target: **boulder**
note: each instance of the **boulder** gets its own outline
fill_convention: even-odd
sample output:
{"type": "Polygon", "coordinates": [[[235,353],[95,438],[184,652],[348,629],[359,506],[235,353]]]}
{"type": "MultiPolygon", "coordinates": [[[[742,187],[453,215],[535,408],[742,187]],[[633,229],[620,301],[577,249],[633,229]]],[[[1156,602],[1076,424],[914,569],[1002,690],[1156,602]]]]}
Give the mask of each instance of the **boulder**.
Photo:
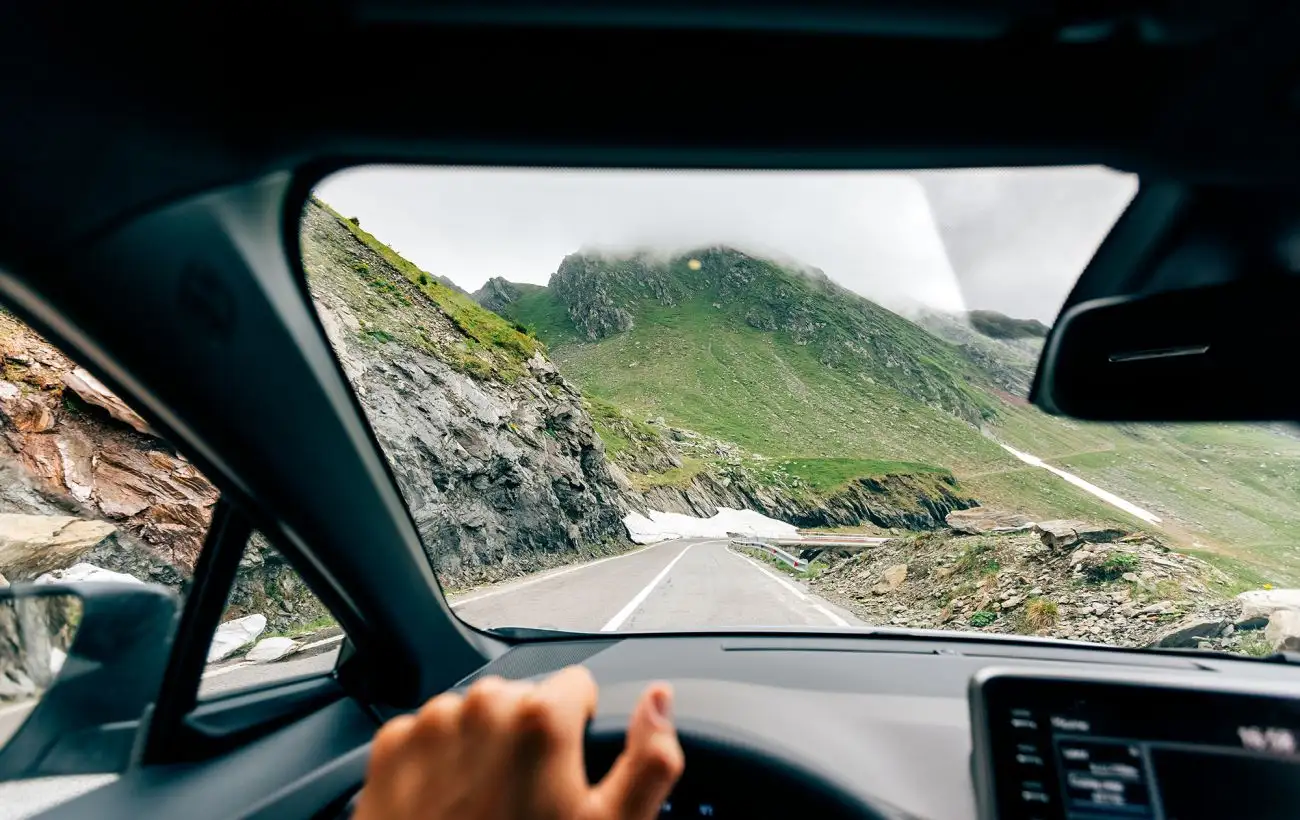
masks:
{"type": "Polygon", "coordinates": [[[885,594],[896,590],[903,582],[906,578],[908,568],[906,564],[897,564],[889,567],[882,572],[881,577],[881,581],[873,587],[873,591],[877,594],[885,594]]]}
{"type": "Polygon", "coordinates": [[[1230,625],[1228,621],[1214,618],[1196,617],[1191,617],[1177,624],[1150,645],[1160,647],[1194,648],[1199,645],[1196,639],[1217,637],[1230,625]]]}
{"type": "Polygon", "coordinates": [[[1000,531],[1013,531],[1027,528],[1033,524],[1033,520],[1023,514],[983,507],[976,507],[971,509],[950,511],[945,518],[945,522],[955,533],[977,535],[1000,531]]]}
{"type": "Polygon", "coordinates": [[[1289,609],[1278,609],[1272,613],[1265,629],[1265,637],[1271,647],[1277,652],[1300,652],[1300,611],[1289,609]]]}
{"type": "Polygon", "coordinates": [[[81,519],[74,516],[6,514],[0,514],[0,572],[15,580],[30,579],[50,571],[67,567],[115,533],[116,528],[107,522],[81,519]]]}
{"type": "Polygon", "coordinates": [[[271,637],[260,641],[246,654],[245,659],[254,662],[269,662],[278,660],[291,653],[298,648],[298,643],[291,638],[283,637],[271,637]]]}
{"type": "Polygon", "coordinates": [[[254,614],[229,621],[218,626],[211,642],[207,658],[209,664],[226,658],[239,649],[253,642],[264,631],[267,622],[265,615],[254,614]]]}
{"type": "Polygon", "coordinates": [[[64,373],[62,377],[63,383],[85,402],[103,408],[115,419],[146,435],[157,436],[144,420],[94,376],[83,368],[77,367],[70,372],[64,373]]]}
{"type": "Polygon", "coordinates": [[[1287,609],[1300,611],[1300,589],[1262,589],[1245,591],[1236,597],[1242,604],[1242,612],[1239,620],[1244,621],[1269,618],[1276,610],[1287,609]]]}
{"type": "Polygon", "coordinates": [[[1066,547],[1082,542],[1091,543],[1110,543],[1127,535],[1124,531],[1100,525],[1095,525],[1073,520],[1053,520],[1034,524],[1033,528],[1045,545],[1051,549],[1066,547]]]}

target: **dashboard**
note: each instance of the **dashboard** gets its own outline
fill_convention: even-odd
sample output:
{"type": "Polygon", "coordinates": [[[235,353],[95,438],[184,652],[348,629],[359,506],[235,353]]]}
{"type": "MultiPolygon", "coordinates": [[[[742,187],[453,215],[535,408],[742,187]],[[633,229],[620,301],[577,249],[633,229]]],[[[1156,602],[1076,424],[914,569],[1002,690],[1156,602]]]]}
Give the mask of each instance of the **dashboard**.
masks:
{"type": "Polygon", "coordinates": [[[588,765],[598,777],[617,752],[630,709],[648,680],[671,679],[676,691],[676,717],[687,758],[686,774],[661,814],[666,817],[837,817],[957,820],[1030,818],[1076,820],[1300,817],[1300,670],[1287,664],[1112,649],[1087,645],[868,635],[771,635],[598,638],[520,644],[460,684],[485,674],[530,679],[578,662],[588,666],[600,686],[600,705],[589,730],[588,765]]]}

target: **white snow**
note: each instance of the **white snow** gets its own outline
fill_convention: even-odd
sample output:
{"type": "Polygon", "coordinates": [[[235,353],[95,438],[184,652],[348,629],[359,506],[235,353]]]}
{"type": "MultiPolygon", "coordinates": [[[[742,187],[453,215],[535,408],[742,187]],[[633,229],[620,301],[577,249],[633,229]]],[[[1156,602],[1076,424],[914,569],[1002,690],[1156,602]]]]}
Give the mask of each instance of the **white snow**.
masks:
{"type": "Polygon", "coordinates": [[[677,513],[669,513],[651,510],[648,517],[636,512],[630,513],[622,520],[631,538],[635,543],[646,544],[677,538],[726,538],[728,533],[739,533],[757,537],[790,538],[797,537],[797,527],[752,511],[719,507],[718,512],[709,518],[703,518],[677,513]]]}
{"type": "Polygon", "coordinates": [[[251,643],[264,631],[267,621],[266,616],[259,614],[254,614],[223,623],[217,627],[210,645],[207,662],[211,663],[225,658],[240,648],[251,643]]]}
{"type": "Polygon", "coordinates": [[[1014,449],[1002,443],[1002,448],[1025,463],[1042,468],[1056,475],[1105,501],[1105,502],[1152,524],[1160,524],[1161,518],[1146,510],[1073,474],[1047,464],[1040,458],[1014,449]]]}
{"type": "Polygon", "coordinates": [[[89,563],[79,563],[65,569],[52,571],[39,576],[34,583],[39,584],[71,583],[86,582],[99,582],[106,581],[124,583],[144,584],[144,582],[134,576],[105,569],[89,563]]]}

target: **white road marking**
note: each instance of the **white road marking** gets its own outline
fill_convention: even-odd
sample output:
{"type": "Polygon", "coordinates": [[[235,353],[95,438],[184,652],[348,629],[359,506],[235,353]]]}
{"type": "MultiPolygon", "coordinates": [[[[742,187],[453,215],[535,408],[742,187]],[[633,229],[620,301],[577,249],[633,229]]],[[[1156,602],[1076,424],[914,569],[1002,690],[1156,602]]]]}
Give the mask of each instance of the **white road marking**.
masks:
{"type": "MultiPolygon", "coordinates": [[[[601,632],[608,632],[617,630],[635,611],[646,599],[657,585],[669,572],[673,567],[695,544],[690,544],[666,566],[611,619],[602,627],[601,632]]],[[[720,541],[706,541],[698,543],[720,543],[720,541]]]]}
{"type": "MultiPolygon", "coordinates": [[[[340,634],[306,644],[298,648],[293,654],[297,654],[306,650],[326,645],[332,643],[342,641],[346,635],[340,634]]],[[[287,657],[293,657],[291,655],[287,657]]]]}
{"type": "MultiPolygon", "coordinates": [[[[809,596],[793,584],[768,570],[746,556],[732,550],[728,547],[728,552],[784,587],[800,600],[806,601],[809,596]]],[[[836,626],[847,627],[852,626],[849,622],[828,608],[814,601],[809,602],[810,606],[826,617],[836,626]]]]}
{"type": "Polygon", "coordinates": [[[672,542],[670,541],[661,541],[624,553],[573,566],[541,575],[519,582],[504,585],[499,588],[468,597],[460,598],[449,603],[453,609],[461,605],[471,603],[498,595],[510,592],[538,583],[601,564],[635,555],[648,549],[672,542]]]}
{"type": "Polygon", "coordinates": [[[805,593],[793,584],[781,578],[760,565],[756,562],[749,558],[728,548],[728,552],[735,556],[753,568],[787,589],[791,593],[801,600],[806,598],[805,593]]]}
{"type": "Polygon", "coordinates": [[[206,679],[217,677],[254,664],[250,661],[242,661],[233,664],[204,672],[201,678],[206,679]]]}
{"type": "Polygon", "coordinates": [[[835,625],[845,627],[850,626],[849,622],[844,619],[840,616],[829,609],[820,604],[813,603],[812,606],[832,621],[835,625]]]}

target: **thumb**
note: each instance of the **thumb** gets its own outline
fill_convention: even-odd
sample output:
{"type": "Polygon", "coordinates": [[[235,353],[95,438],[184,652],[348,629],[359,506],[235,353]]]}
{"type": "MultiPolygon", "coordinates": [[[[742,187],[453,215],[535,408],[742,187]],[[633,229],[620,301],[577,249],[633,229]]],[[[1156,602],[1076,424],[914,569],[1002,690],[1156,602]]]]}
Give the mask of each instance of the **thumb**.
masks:
{"type": "Polygon", "coordinates": [[[684,769],[685,761],[672,720],[673,689],[666,683],[653,683],[643,693],[630,718],[624,750],[607,775],[596,788],[599,802],[608,808],[610,817],[622,820],[646,820],[657,817],[661,806],[684,769]]]}

